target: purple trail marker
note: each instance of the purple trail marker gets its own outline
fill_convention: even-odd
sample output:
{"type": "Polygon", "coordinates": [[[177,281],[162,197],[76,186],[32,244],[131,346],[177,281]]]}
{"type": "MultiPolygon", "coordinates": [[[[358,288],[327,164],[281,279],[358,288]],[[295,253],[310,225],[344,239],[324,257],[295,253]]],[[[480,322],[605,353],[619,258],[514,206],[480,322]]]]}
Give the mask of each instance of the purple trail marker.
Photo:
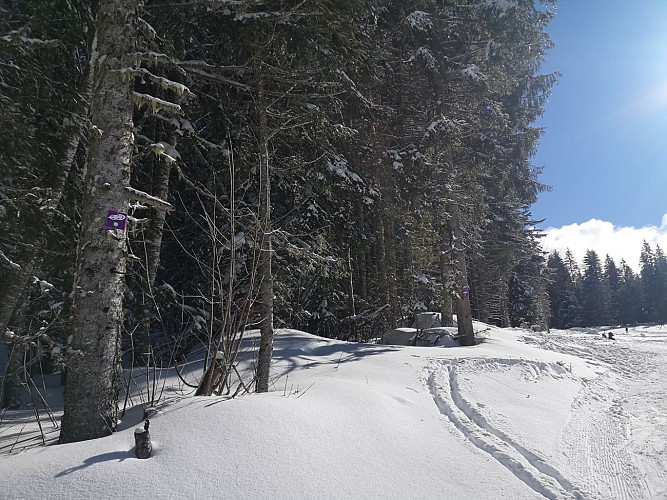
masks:
{"type": "Polygon", "coordinates": [[[110,210],[107,213],[105,228],[114,229],[125,230],[126,224],[127,214],[110,210]]]}

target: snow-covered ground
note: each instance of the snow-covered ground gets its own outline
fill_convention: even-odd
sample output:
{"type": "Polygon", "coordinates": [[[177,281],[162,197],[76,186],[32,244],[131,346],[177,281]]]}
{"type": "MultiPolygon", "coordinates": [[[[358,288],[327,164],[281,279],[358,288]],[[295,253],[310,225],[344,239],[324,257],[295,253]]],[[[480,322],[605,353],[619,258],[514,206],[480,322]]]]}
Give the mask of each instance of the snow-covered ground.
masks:
{"type": "MultiPolygon", "coordinates": [[[[62,446],[30,447],[40,439],[32,411],[5,411],[0,424],[0,499],[175,498],[276,499],[390,498],[507,499],[549,498],[622,499],[667,499],[667,398],[667,328],[641,326],[629,329],[577,330],[534,333],[523,330],[489,329],[484,342],[474,347],[404,347],[346,343],[322,339],[298,331],[282,330],[276,338],[272,393],[254,394],[233,399],[194,397],[183,391],[177,377],[167,378],[157,413],[150,421],[155,454],[148,460],[135,459],[133,429],[141,420],[140,407],[128,412],[120,431],[107,438],[62,446]],[[617,341],[602,339],[600,332],[614,331],[617,341]]],[[[58,437],[53,425],[43,413],[41,423],[48,439],[58,437]]],[[[46,391],[57,402],[59,388],[46,391]]]]}

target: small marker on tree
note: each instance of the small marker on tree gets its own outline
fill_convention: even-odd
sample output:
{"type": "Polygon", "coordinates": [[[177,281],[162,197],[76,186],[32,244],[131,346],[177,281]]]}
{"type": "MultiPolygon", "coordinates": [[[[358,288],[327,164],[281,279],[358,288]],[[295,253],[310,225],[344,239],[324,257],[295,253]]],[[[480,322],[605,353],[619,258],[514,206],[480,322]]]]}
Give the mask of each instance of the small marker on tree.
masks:
{"type": "Polygon", "coordinates": [[[106,228],[111,229],[124,230],[126,225],[127,214],[118,211],[108,210],[105,225],[106,228]]]}

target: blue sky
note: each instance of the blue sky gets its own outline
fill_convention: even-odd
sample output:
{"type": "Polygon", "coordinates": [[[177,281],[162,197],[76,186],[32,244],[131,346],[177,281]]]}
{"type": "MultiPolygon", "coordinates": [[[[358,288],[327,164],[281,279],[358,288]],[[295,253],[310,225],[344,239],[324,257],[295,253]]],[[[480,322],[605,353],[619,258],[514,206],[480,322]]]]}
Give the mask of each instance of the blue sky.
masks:
{"type": "MultiPolygon", "coordinates": [[[[541,124],[546,128],[534,164],[545,167],[540,181],[552,186],[552,192],[542,194],[532,209],[535,219],[547,219],[539,226],[544,229],[568,227],[574,238],[582,231],[590,233],[591,227],[580,228],[593,221],[609,223],[614,231],[631,228],[641,231],[646,228],[659,231],[649,236],[656,244],[667,231],[667,223],[662,218],[667,212],[667,0],[558,0],[556,16],[548,30],[556,46],[548,53],[543,72],[560,71],[561,75],[546,108],[541,124]]],[[[605,255],[605,248],[595,250],[605,255]]]]}

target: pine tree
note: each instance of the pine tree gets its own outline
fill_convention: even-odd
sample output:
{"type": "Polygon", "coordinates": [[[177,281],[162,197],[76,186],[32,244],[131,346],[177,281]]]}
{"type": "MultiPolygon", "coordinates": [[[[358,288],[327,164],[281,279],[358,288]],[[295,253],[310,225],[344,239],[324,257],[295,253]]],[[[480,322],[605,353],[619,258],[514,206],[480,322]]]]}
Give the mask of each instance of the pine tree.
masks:
{"type": "Polygon", "coordinates": [[[620,300],[621,282],[619,272],[612,258],[608,254],[605,259],[604,268],[604,278],[605,288],[609,297],[608,310],[608,317],[605,323],[611,324],[615,324],[620,321],[621,299],[620,300]]]}
{"type": "Polygon", "coordinates": [[[583,326],[588,326],[601,325],[607,317],[607,313],[608,307],[607,303],[608,299],[603,281],[603,274],[599,258],[597,254],[594,250],[588,250],[585,255],[584,262],[585,267],[580,286],[582,313],[582,322],[583,326]]]}
{"type": "MultiPolygon", "coordinates": [[[[70,249],[73,244],[72,218],[76,214],[62,205],[83,133],[87,99],[85,64],[81,59],[86,47],[85,29],[91,24],[87,10],[76,2],[35,0],[0,2],[0,59],[12,62],[0,64],[0,108],[0,129],[13,132],[6,134],[0,152],[0,223],[5,237],[0,241],[0,333],[5,341],[4,331],[9,327],[13,341],[8,343],[12,366],[22,365],[24,357],[32,362],[24,347],[34,342],[39,334],[19,325],[36,325],[23,316],[32,308],[21,301],[33,295],[26,287],[37,273],[47,282],[62,278],[61,270],[71,267],[70,249]],[[58,253],[65,256],[59,262],[58,270],[49,269],[47,263],[58,253]]],[[[19,375],[13,368],[5,376],[3,406],[17,403],[8,394],[17,395],[19,375]]],[[[55,329],[38,332],[53,337],[55,329]]],[[[64,293],[70,291],[68,286],[59,289],[64,293]]]]}
{"type": "Polygon", "coordinates": [[[555,250],[549,256],[547,263],[548,272],[550,283],[548,290],[551,307],[551,326],[562,329],[577,326],[581,323],[580,307],[575,292],[575,284],[566,264],[560,256],[555,250]]]}
{"type": "Polygon", "coordinates": [[[636,322],[643,321],[644,295],[641,280],[627,264],[625,260],[621,260],[619,267],[619,277],[620,281],[619,298],[619,320],[624,324],[631,324],[636,322]]]}
{"type": "Polygon", "coordinates": [[[644,240],[640,254],[640,262],[641,270],[640,274],[643,291],[644,301],[643,316],[641,320],[651,322],[657,320],[657,301],[659,297],[659,291],[660,285],[658,282],[658,276],[656,270],[656,259],[653,251],[648,243],[644,240]]]}
{"type": "Polygon", "coordinates": [[[667,258],[659,245],[656,245],[654,256],[655,288],[655,293],[654,306],[656,314],[656,320],[661,324],[667,323],[667,258]]]}

